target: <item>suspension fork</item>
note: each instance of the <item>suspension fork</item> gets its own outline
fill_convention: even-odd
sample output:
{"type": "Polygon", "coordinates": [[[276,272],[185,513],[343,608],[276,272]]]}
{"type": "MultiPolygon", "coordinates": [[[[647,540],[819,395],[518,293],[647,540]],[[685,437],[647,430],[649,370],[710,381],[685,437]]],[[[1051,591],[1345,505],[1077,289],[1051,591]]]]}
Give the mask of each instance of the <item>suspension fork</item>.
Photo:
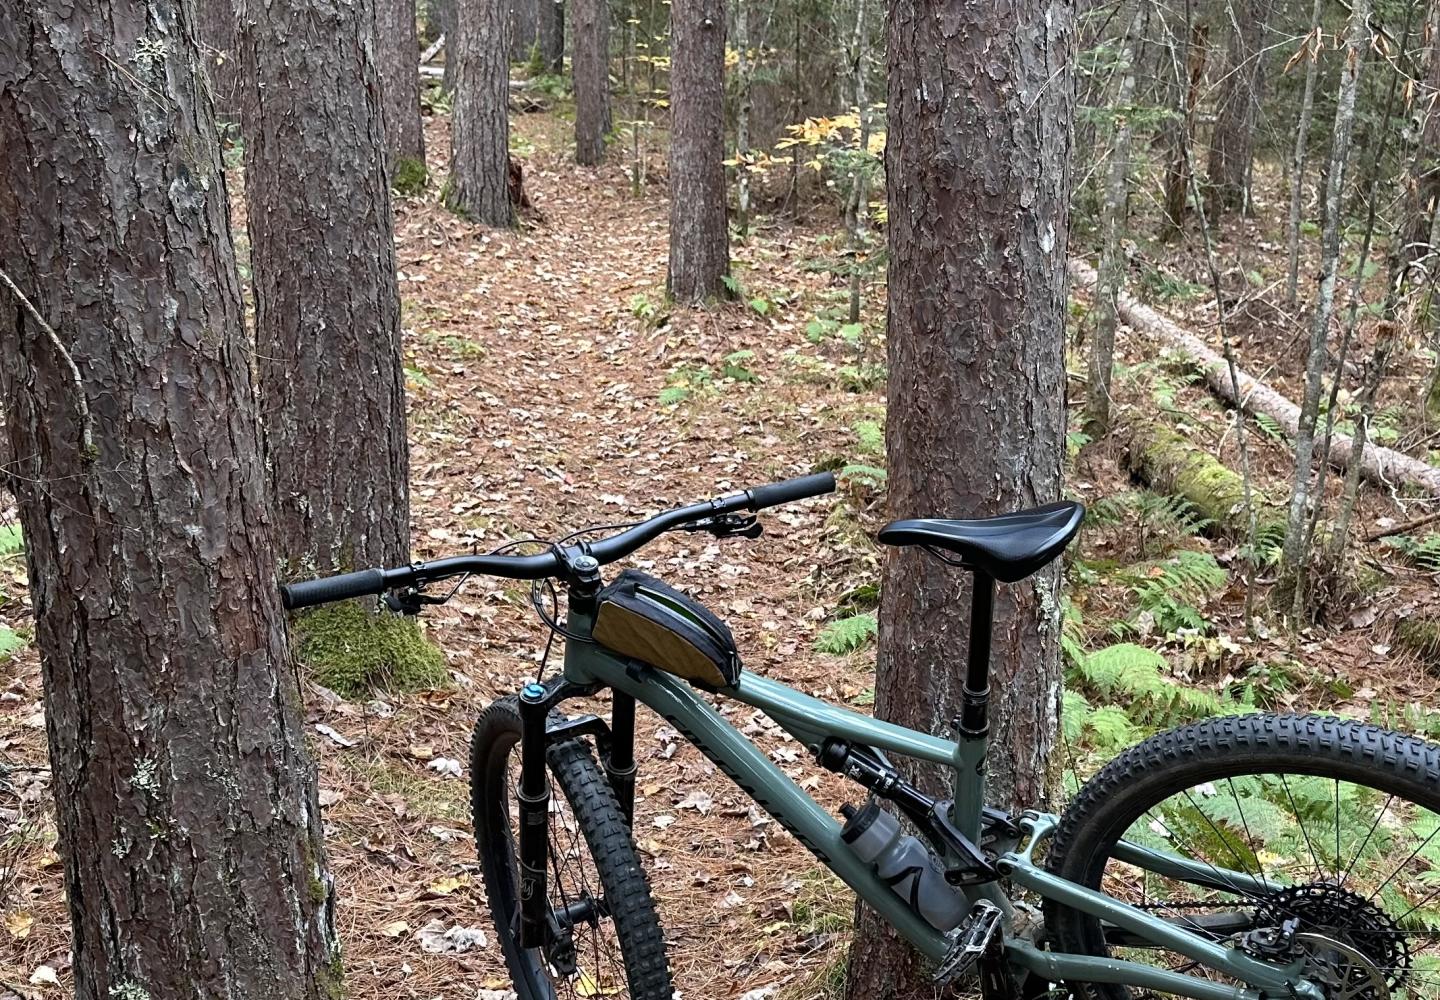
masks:
{"type": "Polygon", "coordinates": [[[612,714],[609,747],[605,762],[605,769],[608,781],[619,805],[627,826],[633,828],[634,792],[637,769],[634,754],[635,715],[636,701],[633,696],[612,688],[612,714]]]}
{"type": "Polygon", "coordinates": [[[520,694],[521,735],[521,774],[517,797],[519,809],[520,939],[523,948],[537,948],[547,944],[549,917],[547,875],[550,790],[547,775],[547,719],[552,700],[550,692],[541,684],[527,684],[520,694]]]}

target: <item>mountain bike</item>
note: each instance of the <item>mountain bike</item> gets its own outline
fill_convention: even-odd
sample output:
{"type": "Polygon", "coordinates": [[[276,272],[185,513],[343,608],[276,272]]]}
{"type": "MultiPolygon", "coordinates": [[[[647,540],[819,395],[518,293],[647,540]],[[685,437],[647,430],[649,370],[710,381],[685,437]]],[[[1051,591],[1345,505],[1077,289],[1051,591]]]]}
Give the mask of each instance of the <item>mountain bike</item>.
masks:
{"type": "Polygon", "coordinates": [[[1087,782],[1060,816],[1036,808],[1015,814],[984,805],[988,678],[995,588],[1016,583],[1058,558],[1079,529],[1084,508],[1068,501],[992,518],[897,520],[878,533],[882,544],[915,546],[973,575],[971,625],[960,711],[946,734],[918,732],[834,706],[743,668],[729,628],[698,601],[632,569],[605,583],[600,570],[670,530],[705,532],[719,538],[759,537],[758,511],[834,491],[834,477],[822,474],[734,493],[633,523],[576,532],[530,555],[498,551],[354,573],[282,588],[289,609],[382,593],[393,610],[410,614],[449,598],[426,588],[475,574],[530,581],[538,614],[564,642],[563,673],[488,706],[474,728],[469,767],[475,835],[490,909],[510,973],[521,999],[608,996],[672,1000],[665,941],[633,838],[636,704],[641,703],[667,721],[932,963],[938,984],[975,982],[986,997],[1027,998],[1058,990],[1097,1000],[1160,992],[1200,1000],[1375,1000],[1395,993],[1427,998],[1440,993],[1435,937],[1440,913],[1440,748],[1419,739],[1342,718],[1277,713],[1217,718],[1160,733],[1121,753],[1087,782]],[[831,813],[726,721],[714,703],[729,698],[760,710],[809,750],[818,764],[863,788],[866,800],[831,813]],[[906,779],[890,754],[937,765],[950,773],[949,798],[937,799],[906,779]],[[562,703],[609,691],[610,716],[562,714],[562,703]]]}

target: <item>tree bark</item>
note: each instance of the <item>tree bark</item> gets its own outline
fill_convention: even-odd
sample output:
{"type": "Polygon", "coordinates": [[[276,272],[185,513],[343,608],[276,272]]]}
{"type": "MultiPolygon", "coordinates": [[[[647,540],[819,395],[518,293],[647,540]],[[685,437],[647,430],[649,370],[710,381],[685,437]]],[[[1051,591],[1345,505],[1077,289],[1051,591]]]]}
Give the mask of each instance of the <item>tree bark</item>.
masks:
{"type": "Polygon", "coordinates": [[[671,10],[671,92],[670,229],[667,289],[676,300],[691,303],[725,296],[724,278],[729,272],[729,246],[724,167],[724,73],[726,20],[723,0],[673,0],[671,10]]]}
{"type": "Polygon", "coordinates": [[[274,0],[241,0],[248,105],[259,109],[245,142],[246,189],[253,265],[258,382],[279,550],[286,574],[319,573],[404,563],[409,557],[408,463],[398,294],[378,79],[373,50],[374,16],[369,0],[319,0],[290,4],[274,0]]]}
{"type": "Polygon", "coordinates": [[[423,172],[425,153],[421,114],[418,64],[420,49],[418,38],[415,0],[376,0],[376,46],[382,86],[384,126],[391,160],[391,177],[414,172],[417,166],[423,172]]]}
{"type": "Polygon", "coordinates": [[[1167,131],[1168,162],[1165,180],[1165,213],[1171,230],[1177,233],[1183,228],[1188,207],[1191,182],[1191,148],[1200,92],[1203,84],[1208,50],[1208,28],[1205,24],[1187,25],[1186,41],[1182,50],[1175,56],[1177,81],[1181,94],[1181,111],[1167,131]]]}
{"type": "Polygon", "coordinates": [[[1440,0],[1435,0],[1431,6],[1426,27],[1428,54],[1424,79],[1415,96],[1415,109],[1423,118],[1415,157],[1411,163],[1403,207],[1399,269],[1403,275],[1414,262],[1429,253],[1440,252],[1431,240],[1432,222],[1440,212],[1440,0]]]}
{"type": "Polygon", "coordinates": [[[238,122],[240,117],[240,67],[238,47],[239,29],[234,0],[200,0],[197,6],[201,60],[209,79],[215,118],[218,122],[238,122]]]}
{"type": "Polygon", "coordinates": [[[509,22],[505,0],[467,0],[460,4],[456,55],[459,61],[452,131],[451,173],[446,189],[445,201],[453,209],[484,224],[501,227],[513,226],[516,216],[509,188],[508,117],[509,85],[508,34],[509,22]]]}
{"type": "Polygon", "coordinates": [[[1125,265],[1121,242],[1126,227],[1130,162],[1131,126],[1128,116],[1135,89],[1135,45],[1143,22],[1142,15],[1137,12],[1129,29],[1121,56],[1124,68],[1116,97],[1118,119],[1114,123],[1111,147],[1111,157],[1101,218],[1102,244],[1099,279],[1095,296],[1095,322],[1089,360],[1084,431],[1093,438],[1105,436],[1110,426],[1110,393],[1117,319],[1116,298],[1123,284],[1125,265]]]}
{"type": "Polygon", "coordinates": [[[538,22],[537,35],[542,65],[548,73],[559,74],[563,68],[565,12],[564,0],[538,0],[538,22]]]}
{"type": "Polygon", "coordinates": [[[96,0],[85,4],[11,4],[0,31],[0,261],[41,319],[0,286],[0,388],[10,455],[7,485],[19,502],[43,673],[50,765],[70,918],[76,998],[329,999],[342,988],[313,766],[305,750],[304,721],[280,608],[240,293],[228,221],[228,201],[190,3],[171,0],[96,0]],[[93,448],[80,444],[92,416],[93,448]]]}
{"type": "Polygon", "coordinates": [[[537,49],[539,36],[539,4],[545,0],[508,0],[509,58],[512,62],[527,63],[537,49]]]}
{"type": "MultiPolygon", "coordinates": [[[[890,514],[895,517],[992,515],[1057,499],[1060,490],[1065,420],[1063,347],[1066,306],[1065,256],[1073,95],[1072,67],[1073,5],[1055,0],[1023,0],[1001,5],[915,0],[890,6],[888,48],[889,111],[886,161],[890,240],[888,327],[889,372],[887,432],[890,514]]],[[[1033,806],[1045,800],[1060,694],[1058,565],[1028,580],[999,588],[994,639],[989,769],[992,803],[1033,806]]],[[[930,733],[945,732],[959,705],[963,667],[961,635],[968,633],[969,578],[913,549],[889,549],[884,568],[875,715],[930,733]]],[[[847,996],[855,1000],[928,997],[936,992],[917,956],[862,908],[848,972],[847,996]]],[[[915,775],[930,792],[942,791],[933,769],[915,775]]]]}
{"type": "Polygon", "coordinates": [[[1248,209],[1248,197],[1254,138],[1259,119],[1266,80],[1263,63],[1264,35],[1270,11],[1270,0],[1236,0],[1230,11],[1233,23],[1228,52],[1227,71],[1220,86],[1217,117],[1212,136],[1207,167],[1207,217],[1216,221],[1224,210],[1248,209]]]}
{"type": "MultiPolygon", "coordinates": [[[[735,12],[737,61],[736,70],[736,190],[737,202],[736,225],[742,238],[748,235],[750,220],[750,174],[748,163],[750,148],[750,121],[752,109],[752,86],[749,50],[750,37],[749,24],[749,0],[734,0],[735,12]]],[[[857,24],[863,24],[863,12],[865,0],[859,0],[860,4],[857,24]]]]}
{"type": "Polygon", "coordinates": [[[1286,293],[1288,305],[1293,309],[1297,301],[1298,270],[1304,172],[1307,161],[1309,131],[1313,116],[1314,96],[1319,66],[1319,56],[1323,26],[1324,0],[1314,0],[1309,32],[1303,44],[1302,55],[1306,62],[1306,73],[1291,162],[1291,174],[1290,205],[1287,225],[1288,263],[1286,293]]]}
{"type": "Polygon", "coordinates": [[[446,41],[441,80],[441,87],[444,92],[453,94],[455,89],[457,61],[456,57],[457,19],[460,0],[431,0],[433,10],[440,24],[441,33],[445,35],[446,41]]]}
{"type": "MultiPolygon", "coordinates": [[[[1284,562],[1288,572],[1301,582],[1308,559],[1306,524],[1314,457],[1314,441],[1339,259],[1344,187],[1354,122],[1356,97],[1361,70],[1371,41],[1368,20],[1371,0],[1354,0],[1338,94],[1327,178],[1322,235],[1321,265],[1306,368],[1305,391],[1296,428],[1292,488],[1284,549],[1284,562]]],[[[1295,586],[1296,612],[1303,599],[1303,586],[1295,586]]]]}
{"type": "Polygon", "coordinates": [[[608,12],[605,0],[572,0],[572,77],[576,104],[575,121],[576,159],[580,165],[595,166],[601,163],[604,155],[605,135],[610,128],[608,61],[608,12]]]}
{"type": "MultiPolygon", "coordinates": [[[[1232,380],[1225,358],[1194,334],[1122,291],[1117,298],[1120,316],[1131,326],[1158,341],[1163,347],[1188,357],[1197,364],[1211,389],[1217,396],[1252,413],[1262,413],[1272,418],[1286,434],[1295,437],[1298,431],[1301,409],[1296,404],[1241,369],[1232,380]]],[[[1440,499],[1440,469],[1397,451],[1370,443],[1365,445],[1361,456],[1362,472],[1367,479],[1386,488],[1402,483],[1424,492],[1427,496],[1440,499]]],[[[1342,469],[1353,446],[1351,437],[1337,432],[1333,437],[1330,460],[1342,469]]],[[[1081,261],[1071,260],[1070,273],[1078,289],[1092,287],[1096,280],[1096,272],[1081,261]]]]}

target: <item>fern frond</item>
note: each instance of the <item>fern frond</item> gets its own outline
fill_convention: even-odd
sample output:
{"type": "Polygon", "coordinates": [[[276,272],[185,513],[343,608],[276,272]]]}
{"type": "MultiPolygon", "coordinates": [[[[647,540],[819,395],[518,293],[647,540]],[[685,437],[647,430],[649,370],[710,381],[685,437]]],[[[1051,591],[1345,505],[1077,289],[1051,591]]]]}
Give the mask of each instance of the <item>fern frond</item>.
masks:
{"type": "Polygon", "coordinates": [[[840,655],[852,652],[867,644],[877,634],[878,624],[875,614],[866,613],[845,618],[832,622],[825,627],[815,641],[815,647],[818,652],[840,655]]]}

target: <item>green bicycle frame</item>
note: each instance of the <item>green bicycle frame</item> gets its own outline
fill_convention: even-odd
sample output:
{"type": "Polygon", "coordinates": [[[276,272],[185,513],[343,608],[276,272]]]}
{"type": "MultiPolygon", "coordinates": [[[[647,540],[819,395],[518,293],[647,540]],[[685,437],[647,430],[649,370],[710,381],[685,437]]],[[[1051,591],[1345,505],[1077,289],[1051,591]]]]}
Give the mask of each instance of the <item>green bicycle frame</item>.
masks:
{"type": "MultiPolygon", "coordinates": [[[[955,944],[952,938],[930,926],[841,841],[841,824],[722,716],[706,695],[676,676],[618,657],[591,642],[571,641],[566,644],[563,679],[578,689],[612,688],[624,710],[627,736],[633,734],[633,700],[647,705],[686,738],[931,961],[942,962],[955,944]]],[[[1286,967],[1256,959],[1098,892],[1060,878],[1036,865],[1031,856],[1035,846],[1053,831],[1057,817],[1030,812],[1022,822],[1029,844],[997,859],[996,868],[1009,880],[1249,985],[1233,986],[1136,962],[1040,950],[1021,935],[1005,937],[1008,961],[1054,982],[1065,980],[1120,984],[1203,1000],[1257,1000],[1268,995],[1321,1000],[1318,988],[1299,977],[1299,963],[1286,967]]],[[[979,842],[984,796],[985,735],[961,726],[957,742],[919,732],[836,707],[753,673],[741,673],[737,683],[716,693],[760,710],[803,745],[816,752],[828,740],[842,740],[947,767],[953,772],[953,824],[973,842],[979,842]]],[[[1255,877],[1123,842],[1116,856],[1162,875],[1248,895],[1272,891],[1277,887],[1255,877]]],[[[996,881],[965,890],[972,902],[983,897],[1001,908],[1008,931],[1015,925],[1016,911],[996,881]]],[[[593,618],[573,601],[566,628],[577,637],[589,637],[593,618]]],[[[630,747],[622,747],[628,765],[630,747]]]]}

